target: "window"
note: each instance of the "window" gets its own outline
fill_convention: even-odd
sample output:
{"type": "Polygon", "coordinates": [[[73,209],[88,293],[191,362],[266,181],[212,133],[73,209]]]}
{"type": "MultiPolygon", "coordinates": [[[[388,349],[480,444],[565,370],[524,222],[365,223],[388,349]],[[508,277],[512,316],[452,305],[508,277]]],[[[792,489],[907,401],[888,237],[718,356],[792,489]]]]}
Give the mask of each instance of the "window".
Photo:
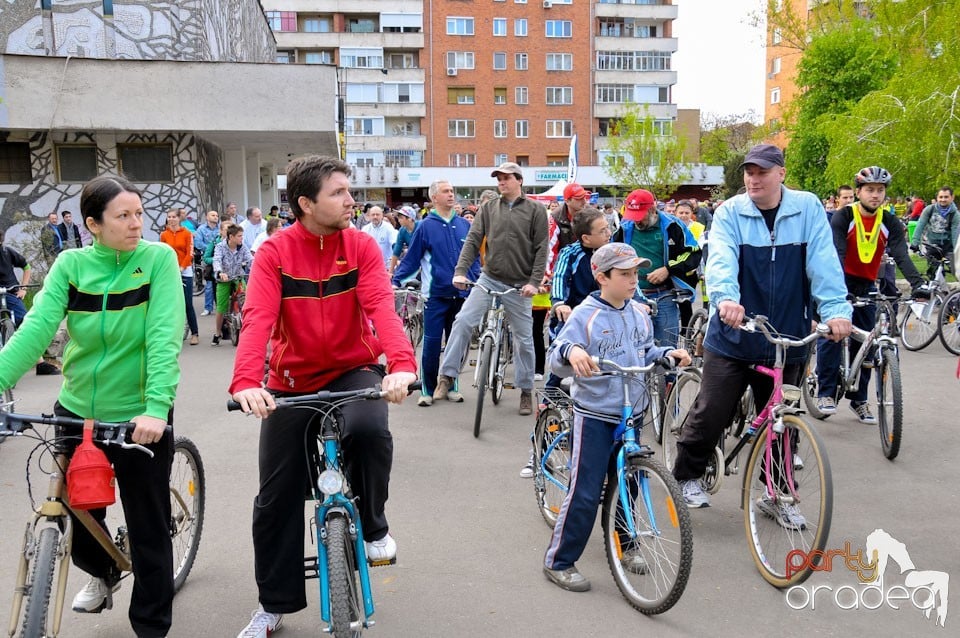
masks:
{"type": "Polygon", "coordinates": [[[332,54],[326,50],[322,52],[309,52],[304,55],[304,64],[332,64],[332,54]]]}
{"type": "Polygon", "coordinates": [[[508,161],[508,154],[504,153],[498,153],[494,155],[493,165],[498,166],[508,161]]]}
{"type": "Polygon", "coordinates": [[[345,88],[346,102],[351,103],[379,103],[382,99],[379,89],[379,85],[371,84],[347,83],[345,88]]]}
{"type": "Polygon", "coordinates": [[[518,37],[524,37],[528,35],[528,24],[527,19],[515,19],[514,24],[514,35],[518,37]]]}
{"type": "Polygon", "coordinates": [[[493,36],[498,37],[505,37],[507,34],[507,18],[493,18],[493,36]]]}
{"type": "Polygon", "coordinates": [[[284,11],[266,11],[265,14],[269,25],[272,31],[277,32],[297,32],[297,13],[284,11]]]}
{"type": "Polygon", "coordinates": [[[416,54],[412,53],[392,53],[386,56],[387,64],[387,68],[394,69],[410,69],[417,68],[416,54]]]}
{"type": "Polygon", "coordinates": [[[476,154],[468,153],[449,154],[449,166],[454,167],[476,167],[476,154]]]}
{"type": "Polygon", "coordinates": [[[494,138],[507,138],[507,120],[494,120],[494,138]]]}
{"type": "Polygon", "coordinates": [[[515,53],[515,70],[528,70],[528,53],[515,53]]]}
{"type": "Polygon", "coordinates": [[[568,155],[549,155],[548,153],[547,158],[546,165],[550,167],[564,167],[568,166],[568,155]]]}
{"type": "Polygon", "coordinates": [[[634,101],[634,85],[604,84],[598,84],[596,87],[596,102],[601,103],[624,103],[630,101],[634,101]]]}
{"type": "Polygon", "coordinates": [[[293,62],[293,56],[292,52],[286,51],[278,51],[275,58],[275,62],[282,64],[289,64],[293,62]]]}
{"type": "Polygon", "coordinates": [[[173,164],[172,147],[167,144],[145,145],[133,144],[117,144],[120,172],[133,183],[173,182],[173,164]]]}
{"type": "Polygon", "coordinates": [[[329,18],[309,18],[303,20],[302,27],[302,32],[313,33],[327,33],[331,32],[331,22],[329,18]]]}
{"type": "Polygon", "coordinates": [[[571,53],[548,53],[546,56],[546,71],[571,71],[573,67],[573,59],[571,53]]]}
{"type": "Polygon", "coordinates": [[[493,70],[506,70],[506,52],[494,52],[493,57],[493,70]]]}
{"type": "Polygon", "coordinates": [[[569,105],[573,103],[573,87],[547,87],[546,92],[546,105],[569,105]]]}
{"type": "Polygon", "coordinates": [[[97,165],[97,147],[93,145],[65,145],[56,146],[58,181],[63,182],[85,182],[96,177],[99,173],[97,165]]]}
{"type": "Polygon", "coordinates": [[[667,52],[645,51],[598,51],[596,61],[598,70],[650,71],[669,70],[671,66],[671,54],[667,52]]]}
{"type": "Polygon", "coordinates": [[[475,120],[469,119],[452,119],[448,121],[448,137],[460,138],[461,137],[475,137],[475,120]]]}
{"type": "Polygon", "coordinates": [[[777,75],[781,70],[781,58],[776,56],[771,62],[771,75],[777,75]]]}
{"type": "Polygon", "coordinates": [[[499,105],[503,105],[507,103],[507,89],[504,87],[496,87],[494,90],[494,104],[499,105]]]}
{"type": "Polygon", "coordinates": [[[340,66],[347,68],[369,68],[378,69],[383,68],[383,53],[382,49],[372,48],[367,49],[363,48],[349,48],[341,47],[340,52],[340,66]]]}
{"type": "Polygon", "coordinates": [[[468,69],[475,69],[474,52],[470,51],[449,51],[447,54],[447,68],[468,69]]]}
{"type": "Polygon", "coordinates": [[[528,88],[524,86],[519,86],[515,88],[515,103],[519,105],[523,105],[528,104],[528,88]]]}
{"type": "Polygon", "coordinates": [[[451,87],[447,89],[447,104],[457,104],[466,105],[475,103],[475,91],[474,87],[451,87]]]}
{"type": "Polygon", "coordinates": [[[528,120],[515,120],[515,136],[518,138],[526,138],[529,136],[528,131],[528,120]]]}
{"type": "Polygon", "coordinates": [[[556,20],[547,20],[545,24],[546,26],[546,37],[551,38],[568,38],[572,37],[572,21],[556,20]]]}
{"type": "Polygon", "coordinates": [[[599,19],[599,35],[607,37],[616,37],[657,38],[657,27],[654,25],[646,24],[644,18],[603,17],[599,19]]]}
{"type": "Polygon", "coordinates": [[[347,134],[355,137],[364,136],[380,136],[384,135],[384,122],[383,118],[346,118],[345,127],[347,134]]]}
{"type": "Polygon", "coordinates": [[[781,99],[781,91],[779,87],[773,87],[770,92],[770,104],[779,104],[781,99]]]}
{"type": "Polygon", "coordinates": [[[346,20],[346,31],[349,33],[375,33],[377,29],[376,21],[371,18],[351,18],[346,20]]]}
{"type": "Polygon", "coordinates": [[[772,35],[772,45],[779,45],[782,41],[782,32],[780,28],[774,28],[772,35]]]}
{"type": "Polygon", "coordinates": [[[449,35],[474,35],[474,19],[467,17],[448,17],[446,21],[446,33],[449,35]]]}
{"type": "Polygon", "coordinates": [[[572,137],[573,131],[573,124],[572,120],[546,120],[546,138],[567,138],[572,137]]]}
{"type": "Polygon", "coordinates": [[[418,129],[419,128],[416,122],[412,121],[403,121],[392,126],[392,132],[393,136],[410,136],[419,134],[418,129]]]}
{"type": "Polygon", "coordinates": [[[15,184],[25,184],[33,181],[29,143],[21,142],[0,142],[0,183],[15,184]]]}
{"type": "Polygon", "coordinates": [[[397,13],[381,12],[379,16],[380,28],[381,32],[390,33],[420,33],[423,29],[423,17],[422,13],[407,12],[401,13],[397,13]]]}

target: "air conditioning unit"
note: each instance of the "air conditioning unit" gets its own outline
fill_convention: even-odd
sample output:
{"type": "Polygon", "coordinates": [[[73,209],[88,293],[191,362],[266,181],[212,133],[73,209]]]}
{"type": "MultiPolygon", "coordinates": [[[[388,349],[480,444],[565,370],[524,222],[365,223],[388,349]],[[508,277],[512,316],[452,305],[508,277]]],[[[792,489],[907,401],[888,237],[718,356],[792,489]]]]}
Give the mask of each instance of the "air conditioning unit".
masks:
{"type": "Polygon", "coordinates": [[[450,67],[448,68],[447,69],[447,76],[457,76],[459,70],[455,67],[450,67]]]}
{"type": "Polygon", "coordinates": [[[543,8],[547,9],[552,8],[553,4],[552,0],[543,0],[543,8]]]}

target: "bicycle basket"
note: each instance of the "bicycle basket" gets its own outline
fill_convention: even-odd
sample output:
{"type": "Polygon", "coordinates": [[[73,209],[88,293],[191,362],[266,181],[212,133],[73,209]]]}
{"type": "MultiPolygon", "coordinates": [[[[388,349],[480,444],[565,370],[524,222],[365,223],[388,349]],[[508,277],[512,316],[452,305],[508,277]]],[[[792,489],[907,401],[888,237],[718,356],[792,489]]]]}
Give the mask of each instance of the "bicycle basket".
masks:
{"type": "Polygon", "coordinates": [[[92,438],[93,433],[92,424],[85,424],[83,432],[83,440],[76,449],[67,470],[66,476],[68,497],[71,508],[82,510],[104,508],[116,502],[114,471],[104,452],[94,445],[92,438]]]}

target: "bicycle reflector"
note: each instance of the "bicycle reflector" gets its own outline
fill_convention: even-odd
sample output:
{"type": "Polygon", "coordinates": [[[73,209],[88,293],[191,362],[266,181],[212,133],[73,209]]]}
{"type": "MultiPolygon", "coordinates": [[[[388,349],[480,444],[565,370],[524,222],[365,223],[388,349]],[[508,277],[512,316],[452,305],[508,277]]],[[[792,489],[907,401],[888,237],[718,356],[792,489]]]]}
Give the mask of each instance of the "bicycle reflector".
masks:
{"type": "Polygon", "coordinates": [[[329,469],[324,471],[319,475],[318,482],[318,486],[321,492],[328,496],[338,493],[343,490],[343,478],[339,471],[329,469]]]}
{"type": "Polygon", "coordinates": [[[86,510],[106,507],[115,503],[115,476],[111,465],[104,452],[93,443],[93,421],[87,420],[84,425],[82,442],[76,449],[69,464],[66,477],[68,498],[72,509],[86,510]]]}

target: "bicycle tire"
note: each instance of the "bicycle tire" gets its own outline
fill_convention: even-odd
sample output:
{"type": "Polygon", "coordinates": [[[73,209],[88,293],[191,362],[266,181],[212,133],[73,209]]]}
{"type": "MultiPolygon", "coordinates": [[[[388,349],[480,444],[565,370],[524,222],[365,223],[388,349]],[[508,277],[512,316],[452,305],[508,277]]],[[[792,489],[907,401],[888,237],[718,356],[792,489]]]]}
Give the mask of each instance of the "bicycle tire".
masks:
{"type": "Polygon", "coordinates": [[[677,444],[683,425],[686,421],[690,410],[700,390],[702,375],[698,369],[691,368],[683,371],[677,378],[667,402],[667,409],[664,416],[662,451],[665,466],[672,471],[674,467],[678,453],[677,444]]]}
{"type": "Polygon", "coordinates": [[[485,395],[489,378],[489,372],[492,356],[493,340],[491,336],[487,336],[482,339],[478,353],[477,386],[477,393],[473,434],[475,438],[479,437],[485,395]]]}
{"type": "Polygon", "coordinates": [[[909,351],[918,351],[930,345],[937,337],[939,326],[939,311],[944,299],[938,295],[934,295],[929,301],[921,302],[908,302],[903,313],[900,326],[900,339],[903,346],[909,351]],[[930,313],[930,320],[923,320],[913,309],[913,304],[928,304],[932,302],[936,306],[930,313]]]}
{"type": "Polygon", "coordinates": [[[700,308],[693,313],[687,325],[687,333],[691,342],[690,354],[693,358],[693,364],[697,367],[702,366],[703,354],[703,342],[709,318],[708,311],[704,308],[700,308]]]}
{"type": "Polygon", "coordinates": [[[46,625],[59,544],[60,540],[60,533],[58,529],[53,527],[46,527],[41,530],[37,540],[33,561],[33,566],[30,578],[26,585],[27,591],[24,596],[26,604],[21,633],[21,638],[41,638],[46,635],[46,625]]]}
{"type": "Polygon", "coordinates": [[[802,377],[801,388],[806,411],[814,418],[821,420],[825,419],[831,415],[821,412],[818,406],[819,396],[819,381],[816,371],[816,347],[811,347],[808,355],[803,378],[802,377]]]}
{"type": "Polygon", "coordinates": [[[893,348],[887,347],[881,352],[880,365],[877,371],[877,396],[878,420],[882,450],[887,459],[892,460],[897,457],[901,445],[902,435],[903,407],[901,376],[899,365],[899,360],[893,348]]]}
{"type": "Polygon", "coordinates": [[[939,311],[939,327],[938,332],[943,346],[951,353],[955,355],[960,355],[960,290],[957,290],[946,297],[939,311]]]}
{"type": "Polygon", "coordinates": [[[356,573],[356,561],[353,543],[348,530],[348,521],[343,515],[335,515],[326,519],[327,573],[329,590],[330,616],[330,633],[336,638],[352,638],[360,636],[361,604],[356,573]]]}
{"type": "MultiPolygon", "coordinates": [[[[831,471],[824,444],[815,429],[796,415],[783,415],[784,432],[779,437],[789,436],[792,443],[791,458],[795,489],[802,503],[807,504],[801,529],[792,528],[772,517],[759,505],[758,500],[767,493],[762,464],[765,456],[767,431],[771,424],[770,420],[758,430],[752,446],[743,480],[742,505],[746,535],[752,557],[763,578],[776,588],[787,588],[804,582],[821,562],[821,554],[811,555],[816,550],[822,552],[828,539],[832,516],[833,492],[831,471]],[[803,565],[787,571],[787,558],[796,549],[807,553],[809,560],[804,560],[803,565]]],[[[782,454],[773,452],[780,476],[785,469],[782,454]]]]}
{"type": "Polygon", "coordinates": [[[624,466],[626,488],[630,495],[628,499],[637,536],[634,540],[625,539],[625,516],[620,504],[620,482],[614,478],[610,480],[604,497],[602,521],[605,550],[610,571],[617,586],[628,603],[642,613],[652,615],[663,613],[673,607],[682,595],[689,579],[693,555],[693,535],[691,521],[678,484],[670,472],[654,459],[648,457],[629,460],[624,466]],[[625,550],[643,558],[645,569],[641,574],[623,564],[625,550]]]}
{"type": "Polygon", "coordinates": [[[568,487],[570,478],[572,448],[570,444],[569,433],[571,425],[560,410],[550,407],[541,411],[537,418],[534,433],[534,488],[539,510],[544,520],[551,529],[555,526],[563,500],[566,496],[567,490],[558,486],[547,478],[547,473],[557,481],[568,487]],[[556,446],[550,447],[556,440],[556,446]]]}
{"type": "Polygon", "coordinates": [[[423,317],[419,314],[409,314],[404,319],[404,327],[407,337],[410,341],[413,348],[415,349],[421,344],[423,336],[423,317]]]}
{"type": "Polygon", "coordinates": [[[205,286],[206,282],[203,278],[202,268],[194,268],[193,285],[193,295],[194,297],[203,295],[205,291],[205,286]]]}
{"type": "Polygon", "coordinates": [[[179,591],[190,572],[195,561],[203,529],[205,505],[205,475],[202,460],[195,444],[185,437],[177,436],[174,442],[174,451],[170,476],[171,515],[170,530],[173,549],[174,579],[174,592],[179,591]]]}
{"type": "Polygon", "coordinates": [[[238,346],[242,324],[242,320],[239,314],[235,313],[231,315],[230,322],[230,336],[231,342],[234,346],[238,346]]]}
{"type": "Polygon", "coordinates": [[[503,393],[504,385],[504,381],[501,372],[502,358],[503,360],[505,349],[502,339],[497,345],[496,349],[491,355],[491,366],[489,378],[490,397],[494,405],[499,405],[503,393]]]}
{"type": "Polygon", "coordinates": [[[644,415],[644,427],[652,429],[656,443],[662,443],[664,418],[668,400],[665,376],[662,370],[658,370],[646,376],[646,390],[648,398],[647,410],[644,415]],[[655,384],[657,391],[655,401],[653,389],[655,384]]]}

